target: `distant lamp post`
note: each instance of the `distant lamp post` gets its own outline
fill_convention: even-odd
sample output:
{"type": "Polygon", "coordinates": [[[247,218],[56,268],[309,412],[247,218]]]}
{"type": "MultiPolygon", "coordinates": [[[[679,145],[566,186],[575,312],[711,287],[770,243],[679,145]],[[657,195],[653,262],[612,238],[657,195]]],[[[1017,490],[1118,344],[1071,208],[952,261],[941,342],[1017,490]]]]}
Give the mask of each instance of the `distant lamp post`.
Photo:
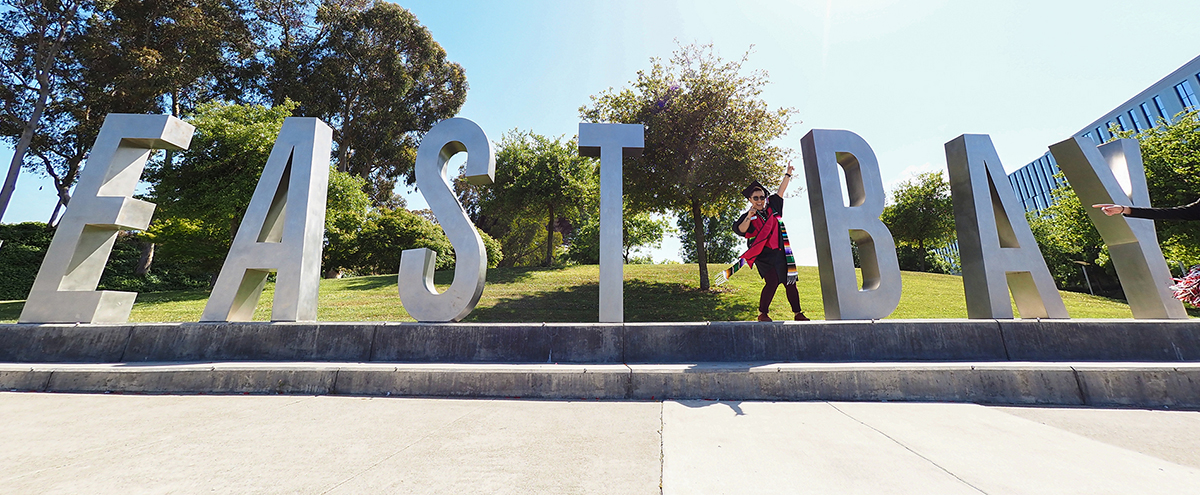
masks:
{"type": "Polygon", "coordinates": [[[1083,261],[1073,261],[1080,265],[1084,275],[1086,284],[1087,284],[1090,294],[1094,296],[1094,292],[1091,286],[1090,279],[1086,270],[1086,266],[1090,265],[1090,263],[1083,261]]]}

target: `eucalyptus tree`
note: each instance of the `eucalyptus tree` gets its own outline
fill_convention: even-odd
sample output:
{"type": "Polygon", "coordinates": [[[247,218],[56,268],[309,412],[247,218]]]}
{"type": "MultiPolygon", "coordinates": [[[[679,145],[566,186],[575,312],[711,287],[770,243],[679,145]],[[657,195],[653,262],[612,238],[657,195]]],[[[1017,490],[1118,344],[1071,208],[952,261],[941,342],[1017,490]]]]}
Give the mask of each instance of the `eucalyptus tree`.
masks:
{"type": "Polygon", "coordinates": [[[421,136],[437,122],[455,115],[464,103],[468,88],[464,70],[459,64],[448,61],[446,52],[411,12],[392,3],[381,1],[366,3],[353,1],[331,0],[317,8],[313,27],[303,32],[287,31],[296,37],[286,45],[282,43],[272,52],[272,71],[267,90],[274,102],[290,98],[300,103],[299,114],[320,117],[334,128],[337,170],[364,177],[376,205],[388,202],[398,178],[411,183],[416,150],[421,136]]]}
{"type": "Polygon", "coordinates": [[[14,150],[3,186],[0,190],[0,218],[2,218],[12,197],[21,168],[47,116],[47,110],[65,98],[64,81],[78,75],[79,64],[68,48],[69,44],[85,30],[87,20],[96,7],[92,0],[2,0],[0,4],[0,105],[0,136],[13,143],[14,150]]]}
{"type": "Polygon", "coordinates": [[[640,157],[629,159],[624,171],[625,190],[635,211],[642,210],[690,214],[693,221],[691,229],[702,290],[709,289],[704,218],[716,215],[742,201],[740,191],[754,179],[767,183],[781,175],[789,152],[771,143],[787,131],[795,110],[790,108],[771,109],[761,98],[762,88],[769,82],[766,71],[743,69],[749,53],[734,61],[721,60],[711,45],[680,46],[668,62],[653,57],[649,71],[639,71],[631,87],[618,90],[610,89],[592,98],[591,106],[580,107],[581,118],[589,122],[639,123],[646,125],[644,154],[640,157]]]}

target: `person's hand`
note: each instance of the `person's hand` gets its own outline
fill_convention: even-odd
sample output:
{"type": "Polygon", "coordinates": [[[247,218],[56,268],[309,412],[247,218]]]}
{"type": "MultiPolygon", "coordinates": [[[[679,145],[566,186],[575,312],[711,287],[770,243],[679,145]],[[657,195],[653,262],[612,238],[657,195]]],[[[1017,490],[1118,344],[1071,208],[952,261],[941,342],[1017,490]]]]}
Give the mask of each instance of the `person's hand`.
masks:
{"type": "Polygon", "coordinates": [[[1111,204],[1094,204],[1093,207],[1096,208],[1100,208],[1106,215],[1111,216],[1128,213],[1129,211],[1129,207],[1121,205],[1111,204]]]}
{"type": "Polygon", "coordinates": [[[751,202],[746,214],[749,217],[753,216],[757,213],[758,209],[755,204],[751,202]]]}
{"type": "Polygon", "coordinates": [[[785,173],[787,176],[791,176],[793,174],[795,166],[790,163],[787,166],[787,168],[785,173]]]}

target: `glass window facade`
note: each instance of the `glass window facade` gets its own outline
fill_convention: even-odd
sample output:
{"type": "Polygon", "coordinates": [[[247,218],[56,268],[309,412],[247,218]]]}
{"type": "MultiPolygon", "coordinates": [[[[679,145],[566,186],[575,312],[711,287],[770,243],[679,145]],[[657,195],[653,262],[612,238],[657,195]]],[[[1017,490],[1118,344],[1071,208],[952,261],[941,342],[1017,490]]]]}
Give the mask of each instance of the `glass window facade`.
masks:
{"type": "Polygon", "coordinates": [[[1188,109],[1200,107],[1200,103],[1189,81],[1185,80],[1175,86],[1175,90],[1183,106],[1188,109]]]}
{"type": "Polygon", "coordinates": [[[1147,120],[1149,127],[1155,127],[1158,123],[1158,118],[1150,107],[1147,103],[1144,102],[1140,104],[1141,113],[1147,120]]]}
{"type": "Polygon", "coordinates": [[[1041,210],[1053,204],[1053,190],[1062,185],[1064,181],[1055,177],[1059,170],[1051,154],[1047,153],[1038,159],[1015,171],[1009,175],[1009,182],[1018,198],[1027,212],[1041,210]]]}
{"type": "Polygon", "coordinates": [[[1162,119],[1170,121],[1170,116],[1167,111],[1161,97],[1156,95],[1153,98],[1157,112],[1162,119]]]}
{"type": "Polygon", "coordinates": [[[1117,122],[1122,131],[1128,131],[1132,128],[1128,125],[1127,120],[1124,115],[1117,115],[1117,122]]]}
{"type": "Polygon", "coordinates": [[[1134,126],[1134,130],[1137,132],[1142,132],[1148,128],[1145,123],[1141,118],[1139,114],[1139,109],[1133,109],[1128,111],[1128,114],[1134,126]]]}

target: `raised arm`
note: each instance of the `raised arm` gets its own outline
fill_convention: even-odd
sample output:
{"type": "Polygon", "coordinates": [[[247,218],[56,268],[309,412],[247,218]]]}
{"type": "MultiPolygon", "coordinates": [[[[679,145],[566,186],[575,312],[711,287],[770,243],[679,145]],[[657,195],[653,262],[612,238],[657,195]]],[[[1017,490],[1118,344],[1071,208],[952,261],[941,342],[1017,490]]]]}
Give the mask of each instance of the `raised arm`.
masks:
{"type": "Polygon", "coordinates": [[[786,171],[780,182],[777,194],[782,197],[785,193],[788,186],[789,186],[792,175],[794,171],[794,166],[789,163],[787,167],[786,171]]]}

